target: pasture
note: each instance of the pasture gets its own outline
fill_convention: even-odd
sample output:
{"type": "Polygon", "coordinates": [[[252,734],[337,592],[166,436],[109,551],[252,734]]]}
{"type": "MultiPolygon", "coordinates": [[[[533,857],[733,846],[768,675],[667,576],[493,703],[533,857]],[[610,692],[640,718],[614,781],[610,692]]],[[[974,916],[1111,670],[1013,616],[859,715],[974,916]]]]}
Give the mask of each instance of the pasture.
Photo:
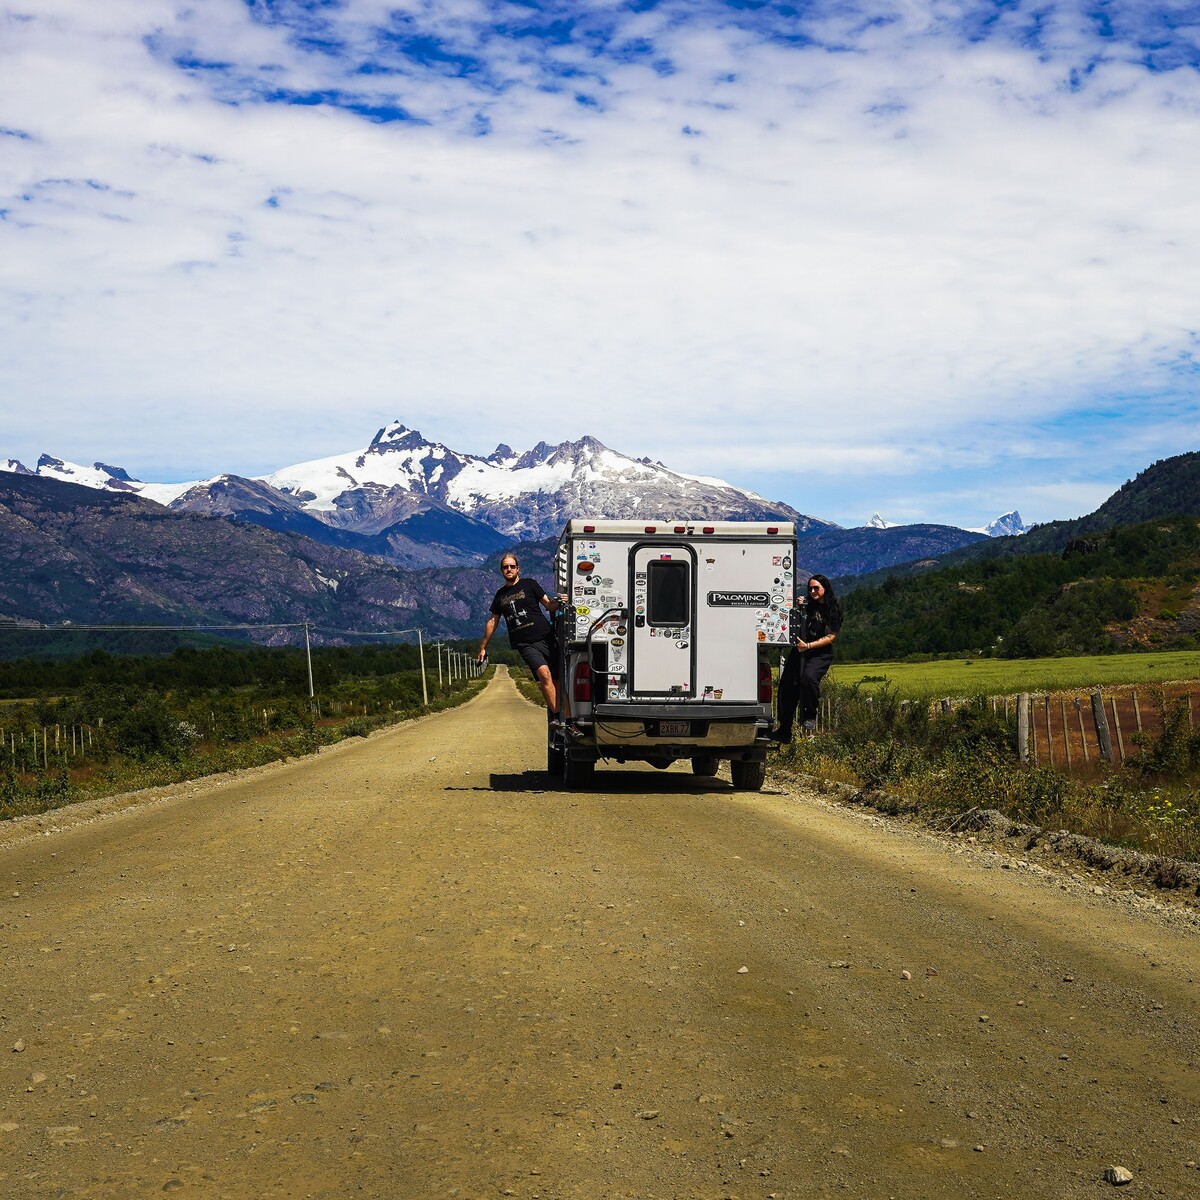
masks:
{"type": "Polygon", "coordinates": [[[1200,680],[1200,650],[1192,650],[1036,659],[956,658],[925,662],[835,663],[830,678],[843,686],[860,686],[865,692],[887,686],[908,698],[927,698],[1014,695],[1021,692],[1053,692],[1200,680]]]}

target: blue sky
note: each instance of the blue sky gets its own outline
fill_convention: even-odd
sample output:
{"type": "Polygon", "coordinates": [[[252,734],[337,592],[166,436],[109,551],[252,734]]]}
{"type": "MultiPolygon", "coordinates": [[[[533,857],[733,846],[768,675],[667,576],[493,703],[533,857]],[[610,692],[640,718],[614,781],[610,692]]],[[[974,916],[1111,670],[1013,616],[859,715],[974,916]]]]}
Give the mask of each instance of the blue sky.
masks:
{"type": "Polygon", "coordinates": [[[847,525],[871,516],[977,525],[1013,506],[1035,521],[1084,513],[1151,461],[1198,445],[1197,368],[1200,294],[1200,4],[967,2],[488,2],[484,0],[0,0],[0,457],[102,460],[154,481],[259,472],[360,445],[391,418],[470,453],[594,435],[617,450],[729,480],[847,525]]]}

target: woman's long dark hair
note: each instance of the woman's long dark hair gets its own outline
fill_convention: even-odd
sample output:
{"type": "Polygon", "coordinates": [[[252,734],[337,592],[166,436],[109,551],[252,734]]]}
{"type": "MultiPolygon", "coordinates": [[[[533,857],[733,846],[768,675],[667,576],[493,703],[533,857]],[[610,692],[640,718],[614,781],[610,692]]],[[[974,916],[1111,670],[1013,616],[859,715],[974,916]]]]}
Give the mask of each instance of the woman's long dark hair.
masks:
{"type": "Polygon", "coordinates": [[[814,602],[810,596],[809,603],[814,603],[825,609],[826,613],[840,623],[843,617],[842,609],[831,584],[827,577],[821,574],[812,574],[809,578],[810,583],[814,580],[821,584],[824,590],[824,595],[822,600],[814,602]]]}

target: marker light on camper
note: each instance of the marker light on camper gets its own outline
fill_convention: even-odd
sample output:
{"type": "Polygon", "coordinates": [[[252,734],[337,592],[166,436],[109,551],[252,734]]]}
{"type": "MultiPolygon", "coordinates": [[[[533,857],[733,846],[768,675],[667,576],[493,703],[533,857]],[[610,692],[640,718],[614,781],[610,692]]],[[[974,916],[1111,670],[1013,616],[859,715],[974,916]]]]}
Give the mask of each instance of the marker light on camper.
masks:
{"type": "Polygon", "coordinates": [[[772,701],[772,694],[773,690],[771,669],[768,662],[760,660],[758,666],[758,697],[759,703],[769,705],[772,701]]]}
{"type": "Polygon", "coordinates": [[[592,674],[589,663],[582,661],[576,664],[574,672],[572,696],[575,702],[591,702],[591,690],[592,674]]]}

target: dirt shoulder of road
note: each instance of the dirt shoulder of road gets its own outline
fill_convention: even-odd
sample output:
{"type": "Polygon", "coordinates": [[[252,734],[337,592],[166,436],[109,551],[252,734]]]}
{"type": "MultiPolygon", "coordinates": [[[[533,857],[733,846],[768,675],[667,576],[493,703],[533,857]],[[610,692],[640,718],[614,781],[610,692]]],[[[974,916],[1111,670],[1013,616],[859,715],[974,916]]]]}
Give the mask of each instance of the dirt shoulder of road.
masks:
{"type": "MultiPolygon", "coordinates": [[[[167,807],[202,793],[208,793],[250,780],[269,778],[295,770],[319,757],[325,759],[343,754],[361,744],[362,738],[351,737],[321,748],[313,754],[274,761],[269,763],[138,790],[88,799],[39,813],[15,817],[0,822],[0,849],[149,807],[167,807]]],[[[385,726],[368,734],[367,739],[383,738],[439,714],[431,713],[385,726]]]]}
{"type": "Polygon", "coordinates": [[[955,854],[971,855],[1002,869],[1024,872],[1061,889],[1108,899],[1127,910],[1158,915],[1174,924],[1200,930],[1200,865],[1159,858],[1062,831],[1052,831],[1012,820],[995,810],[974,809],[936,825],[911,814],[896,814],[872,807],[871,796],[851,786],[777,769],[768,774],[769,781],[804,800],[846,812],[875,827],[888,828],[931,843],[942,844],[955,854]],[[1176,880],[1175,886],[1163,886],[1161,880],[1176,880]]]}

